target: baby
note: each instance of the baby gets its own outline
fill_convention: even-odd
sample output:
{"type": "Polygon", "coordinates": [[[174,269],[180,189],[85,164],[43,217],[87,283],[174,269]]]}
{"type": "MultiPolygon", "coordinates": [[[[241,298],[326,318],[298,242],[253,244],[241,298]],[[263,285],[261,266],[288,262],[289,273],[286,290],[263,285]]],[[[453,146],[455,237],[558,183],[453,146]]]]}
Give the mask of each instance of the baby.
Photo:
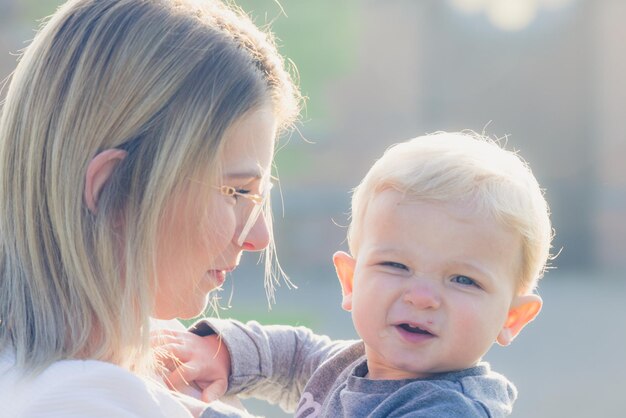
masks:
{"type": "Polygon", "coordinates": [[[265,399],[300,417],[500,417],[510,415],[517,389],[481,359],[495,341],[506,347],[540,311],[543,300],[533,291],[548,261],[552,235],[548,207],[538,183],[525,163],[514,153],[504,150],[496,142],[474,134],[441,132],[413,139],[392,147],[376,162],[354,192],[352,202],[352,217],[348,235],[350,254],[338,251],[333,258],[343,295],[342,307],[352,313],[353,324],[362,341],[332,341],[303,327],[263,326],[255,322],[244,324],[231,320],[208,319],[195,324],[194,334],[170,332],[163,346],[184,363],[179,367],[170,367],[169,379],[172,386],[178,388],[191,381],[204,390],[204,400],[216,398],[226,392],[265,399]]]}

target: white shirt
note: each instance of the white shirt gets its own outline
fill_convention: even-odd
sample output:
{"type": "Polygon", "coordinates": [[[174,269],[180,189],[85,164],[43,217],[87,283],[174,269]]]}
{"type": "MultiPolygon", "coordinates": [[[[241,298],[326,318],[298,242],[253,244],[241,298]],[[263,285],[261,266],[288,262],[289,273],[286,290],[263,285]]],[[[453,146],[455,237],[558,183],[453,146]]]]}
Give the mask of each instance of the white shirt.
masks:
{"type": "Polygon", "coordinates": [[[11,350],[4,350],[0,355],[0,417],[5,418],[37,417],[54,418],[76,418],[147,417],[188,418],[192,416],[185,407],[172,396],[167,389],[158,384],[142,378],[118,366],[109,363],[93,360],[70,360],[58,361],[36,376],[27,378],[22,371],[15,367],[15,356],[11,350]]]}

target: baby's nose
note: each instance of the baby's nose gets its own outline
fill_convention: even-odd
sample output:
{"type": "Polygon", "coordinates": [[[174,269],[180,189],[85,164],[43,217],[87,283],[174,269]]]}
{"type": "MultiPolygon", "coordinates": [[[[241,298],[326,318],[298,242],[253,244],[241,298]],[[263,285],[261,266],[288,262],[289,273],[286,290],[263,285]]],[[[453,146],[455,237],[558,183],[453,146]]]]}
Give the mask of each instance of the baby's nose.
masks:
{"type": "Polygon", "coordinates": [[[436,283],[424,278],[419,278],[412,281],[406,290],[403,296],[403,300],[419,309],[435,309],[439,307],[441,303],[441,293],[436,283]]]}

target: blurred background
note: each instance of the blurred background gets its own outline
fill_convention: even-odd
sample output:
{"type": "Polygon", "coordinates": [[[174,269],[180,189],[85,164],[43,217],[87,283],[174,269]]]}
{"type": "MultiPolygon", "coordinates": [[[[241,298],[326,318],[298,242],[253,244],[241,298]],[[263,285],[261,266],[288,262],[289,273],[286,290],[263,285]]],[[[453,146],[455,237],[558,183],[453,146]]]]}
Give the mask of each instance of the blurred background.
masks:
{"type": "MultiPolygon", "coordinates": [[[[513,417],[623,418],[626,407],[626,349],[626,169],[626,0],[331,0],[237,0],[259,25],[270,24],[279,39],[281,51],[296,64],[307,105],[299,131],[282,140],[276,159],[281,191],[273,196],[276,241],[281,264],[297,289],[284,284],[276,290],[276,303],[269,309],[256,256],[249,256],[220,293],[220,316],[309,326],[334,338],[356,338],[349,314],[340,310],[340,290],[330,261],[334,250],[347,250],[345,239],[351,189],[356,186],[374,160],[391,144],[436,130],[473,130],[504,139],[528,161],[547,194],[556,233],[554,252],[560,254],[538,288],[546,304],[542,313],[509,348],[493,347],[487,358],[495,368],[515,382],[520,392],[513,417]]],[[[54,11],[61,0],[0,0],[0,80],[12,72],[19,52],[33,36],[38,20],[54,11]]],[[[288,416],[259,402],[245,403],[252,412],[270,417],[288,416]]]]}

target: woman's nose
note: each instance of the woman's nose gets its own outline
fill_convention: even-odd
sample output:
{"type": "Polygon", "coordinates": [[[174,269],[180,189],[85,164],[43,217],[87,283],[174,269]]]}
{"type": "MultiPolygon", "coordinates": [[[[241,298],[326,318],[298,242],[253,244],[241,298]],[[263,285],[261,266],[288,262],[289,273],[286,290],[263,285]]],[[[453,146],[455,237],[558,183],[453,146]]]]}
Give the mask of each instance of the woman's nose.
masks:
{"type": "Polygon", "coordinates": [[[260,215],[256,221],[245,238],[241,246],[244,250],[249,251],[260,251],[264,249],[269,245],[270,239],[270,233],[268,225],[263,214],[260,215]]]}
{"type": "Polygon", "coordinates": [[[423,278],[419,278],[416,280],[412,280],[405,292],[403,296],[404,302],[408,303],[419,309],[437,309],[441,303],[441,296],[440,291],[437,287],[437,284],[423,278]]]}

